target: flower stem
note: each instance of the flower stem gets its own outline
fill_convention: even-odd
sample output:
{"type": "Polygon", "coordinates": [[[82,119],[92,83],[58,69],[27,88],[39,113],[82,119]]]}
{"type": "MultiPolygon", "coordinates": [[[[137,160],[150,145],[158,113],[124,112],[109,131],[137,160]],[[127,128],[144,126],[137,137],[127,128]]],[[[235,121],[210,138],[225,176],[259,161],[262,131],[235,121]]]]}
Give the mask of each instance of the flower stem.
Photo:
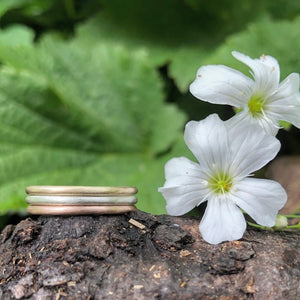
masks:
{"type": "Polygon", "coordinates": [[[300,218],[300,215],[282,215],[288,218],[300,218]]]}
{"type": "Polygon", "coordinates": [[[280,228],[276,227],[277,226],[271,227],[267,227],[253,223],[248,221],[247,223],[251,226],[262,230],[267,229],[272,229],[278,231],[278,230],[293,229],[299,229],[300,231],[300,221],[299,223],[295,225],[291,225],[280,228]]]}
{"type": "Polygon", "coordinates": [[[249,225],[256,228],[263,229],[270,228],[268,227],[267,227],[253,223],[248,221],[247,224],[248,222],[248,226],[249,225]]]}
{"type": "Polygon", "coordinates": [[[298,224],[294,225],[290,225],[285,227],[285,229],[291,229],[296,228],[300,230],[300,221],[298,224]]]}

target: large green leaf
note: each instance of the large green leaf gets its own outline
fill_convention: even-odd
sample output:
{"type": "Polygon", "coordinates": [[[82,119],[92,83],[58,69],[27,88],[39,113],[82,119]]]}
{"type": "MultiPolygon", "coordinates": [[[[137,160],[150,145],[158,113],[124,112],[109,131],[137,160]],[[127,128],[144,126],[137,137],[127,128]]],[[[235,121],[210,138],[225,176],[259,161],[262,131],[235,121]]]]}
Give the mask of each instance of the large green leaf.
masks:
{"type": "Polygon", "coordinates": [[[262,14],[260,8],[265,6],[262,1],[254,0],[233,1],[227,0],[223,1],[213,0],[209,2],[205,1],[182,1],[178,0],[148,1],[131,0],[127,1],[110,1],[104,0],[103,9],[99,15],[77,28],[77,38],[73,41],[84,48],[93,47],[96,42],[101,42],[124,46],[128,49],[143,49],[147,51],[154,66],[159,66],[170,63],[170,74],[181,91],[186,91],[190,82],[193,80],[197,65],[200,65],[203,61],[224,38],[228,33],[233,32],[241,28],[251,20],[262,14]]]}
{"type": "Polygon", "coordinates": [[[0,3],[0,18],[8,11],[10,10],[19,8],[27,4],[30,4],[34,1],[32,0],[2,0],[0,3]]]}
{"type": "MultiPolygon", "coordinates": [[[[39,44],[35,45],[25,42],[18,45],[4,42],[11,33],[12,37],[17,29],[18,33],[23,30],[19,27],[5,32],[5,39],[0,35],[0,58],[3,64],[0,75],[0,214],[25,208],[24,189],[27,185],[38,184],[117,185],[136,185],[139,189],[139,208],[154,213],[164,213],[165,202],[156,189],[164,182],[163,167],[169,156],[161,155],[172,147],[181,134],[185,117],[174,105],[165,103],[162,82],[158,74],[149,64],[147,55],[142,51],[126,51],[123,47],[97,45],[88,51],[79,48],[66,42],[58,42],[48,37],[39,44]]],[[[24,27],[24,35],[28,34],[28,30],[24,27]]]]}
{"type": "Polygon", "coordinates": [[[258,23],[255,23],[249,26],[246,30],[228,37],[225,43],[216,50],[211,56],[206,59],[205,63],[225,64],[249,73],[249,69],[233,58],[230,54],[232,50],[239,51],[253,57],[258,57],[264,54],[273,56],[279,61],[282,79],[292,72],[300,72],[300,61],[299,57],[300,49],[300,17],[299,17],[292,21],[273,21],[269,19],[266,19],[258,23]]]}

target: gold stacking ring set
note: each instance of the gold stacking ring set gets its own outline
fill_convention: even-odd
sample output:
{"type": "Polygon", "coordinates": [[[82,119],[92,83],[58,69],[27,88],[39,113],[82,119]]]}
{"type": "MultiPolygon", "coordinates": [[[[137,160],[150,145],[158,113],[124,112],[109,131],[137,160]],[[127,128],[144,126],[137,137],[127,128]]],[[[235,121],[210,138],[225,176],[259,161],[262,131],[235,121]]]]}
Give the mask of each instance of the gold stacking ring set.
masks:
{"type": "Polygon", "coordinates": [[[27,198],[26,196],[26,201],[29,205],[26,210],[31,214],[46,215],[88,215],[92,214],[96,215],[105,214],[120,214],[136,210],[135,204],[137,203],[137,199],[136,195],[137,191],[137,187],[133,187],[87,186],[30,186],[26,188],[27,198]]]}

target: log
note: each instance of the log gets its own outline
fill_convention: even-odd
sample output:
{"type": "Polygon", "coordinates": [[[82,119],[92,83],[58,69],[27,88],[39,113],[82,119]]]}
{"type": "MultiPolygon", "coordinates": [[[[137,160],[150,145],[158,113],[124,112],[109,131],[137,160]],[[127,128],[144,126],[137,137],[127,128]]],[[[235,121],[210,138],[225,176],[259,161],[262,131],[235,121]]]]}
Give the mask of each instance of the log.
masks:
{"type": "Polygon", "coordinates": [[[263,231],[248,228],[241,241],[227,242],[217,245],[210,245],[203,241],[198,229],[199,220],[192,217],[155,216],[139,211],[122,215],[50,217],[44,216],[25,219],[15,226],[7,225],[0,235],[0,299],[149,299],[300,299],[300,258],[299,231],[263,231]]]}

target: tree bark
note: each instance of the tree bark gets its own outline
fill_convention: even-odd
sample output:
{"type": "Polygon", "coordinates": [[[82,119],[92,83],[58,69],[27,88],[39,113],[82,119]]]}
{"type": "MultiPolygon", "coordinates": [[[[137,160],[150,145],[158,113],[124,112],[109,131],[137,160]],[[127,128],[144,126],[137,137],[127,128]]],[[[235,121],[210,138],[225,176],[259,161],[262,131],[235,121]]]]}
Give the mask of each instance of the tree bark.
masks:
{"type": "Polygon", "coordinates": [[[22,221],[16,226],[8,225],[0,236],[0,299],[149,299],[300,299],[299,280],[300,276],[299,233],[290,231],[279,232],[248,229],[240,241],[228,242],[217,245],[210,245],[203,241],[198,230],[199,220],[189,217],[155,216],[138,211],[122,215],[106,216],[86,216],[52,217],[41,216],[35,219],[29,218],[22,221]]]}

